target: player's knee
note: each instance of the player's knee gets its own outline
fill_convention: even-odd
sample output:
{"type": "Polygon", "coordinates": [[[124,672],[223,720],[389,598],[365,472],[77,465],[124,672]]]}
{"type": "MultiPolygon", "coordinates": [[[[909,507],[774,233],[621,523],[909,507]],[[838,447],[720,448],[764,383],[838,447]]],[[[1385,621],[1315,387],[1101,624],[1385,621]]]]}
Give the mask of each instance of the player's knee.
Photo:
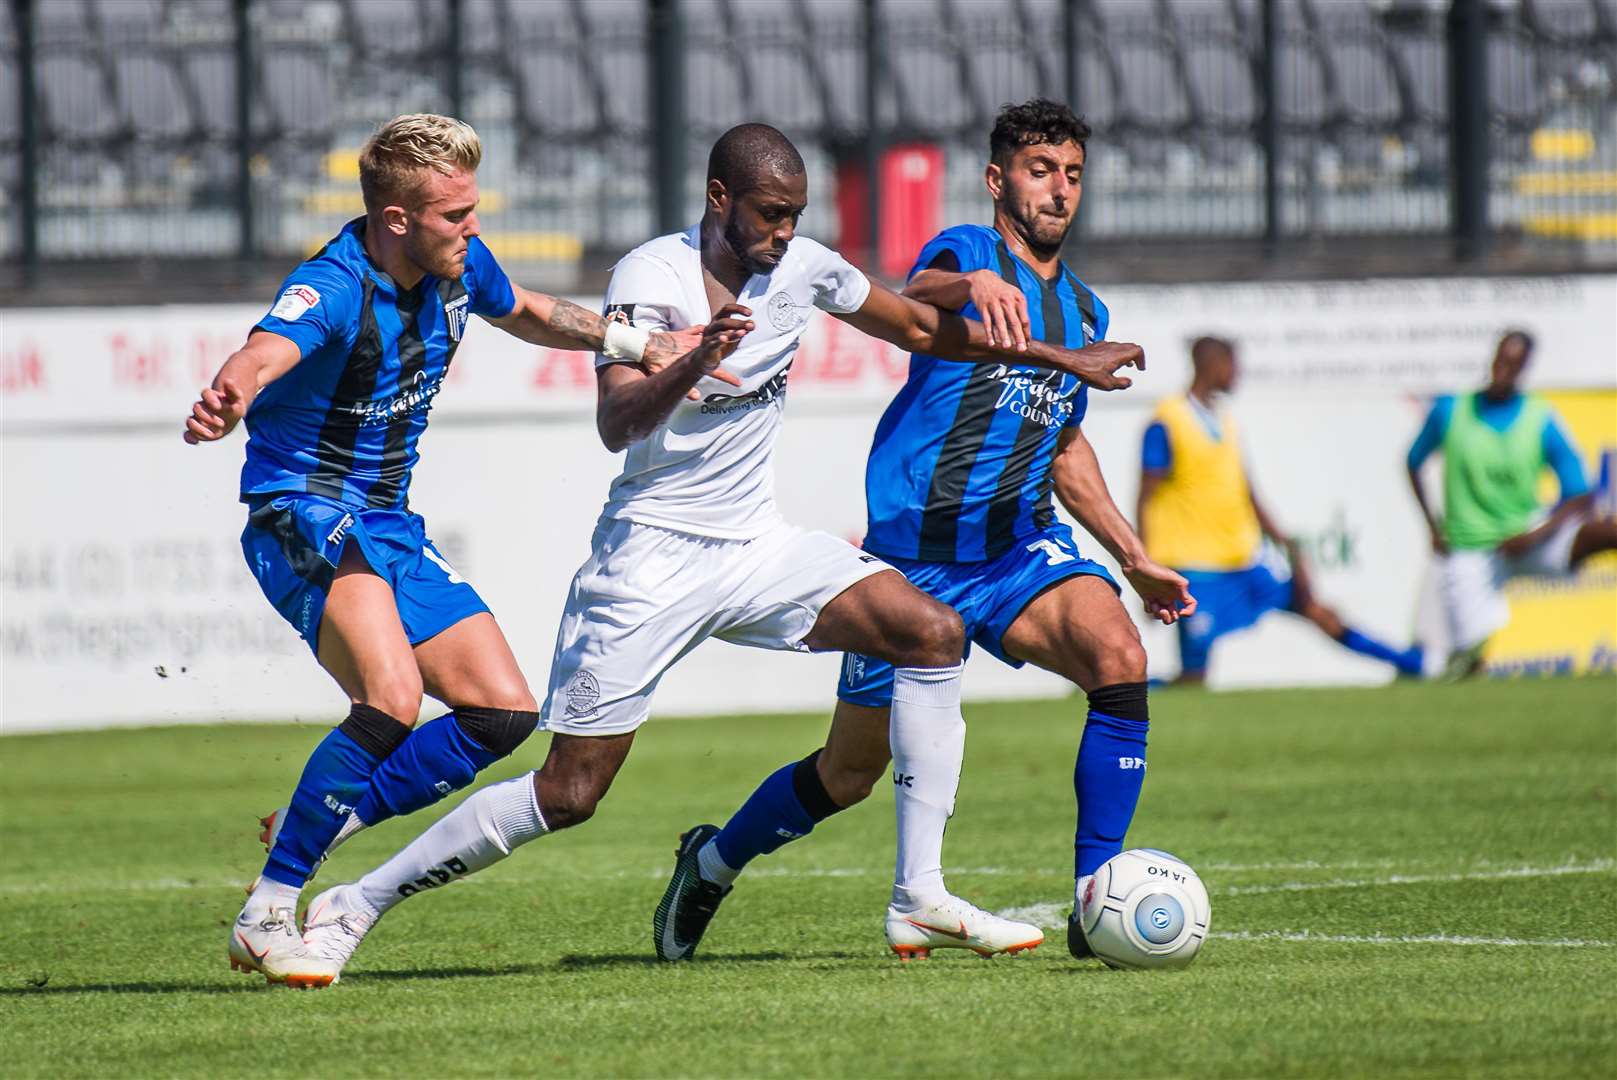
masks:
{"type": "Polygon", "coordinates": [[[871,794],[877,781],[885,770],[885,763],[872,766],[868,763],[837,762],[833,761],[826,764],[822,776],[826,792],[839,808],[847,808],[861,802],[871,794]]]}
{"type": "Polygon", "coordinates": [[[1131,623],[1126,631],[1110,635],[1096,661],[1096,685],[1103,686],[1147,681],[1147,657],[1145,649],[1131,623]]]}
{"type": "Polygon", "coordinates": [[[908,640],[898,666],[935,668],[952,666],[960,662],[965,646],[964,622],[954,609],[941,603],[929,602],[908,621],[908,640]]]}
{"type": "Polygon", "coordinates": [[[510,755],[536,730],[539,720],[538,709],[517,709],[474,707],[459,707],[454,712],[463,730],[487,750],[502,757],[510,755]]]}
{"type": "Polygon", "coordinates": [[[388,714],[407,726],[413,726],[418,718],[423,698],[423,686],[419,673],[413,667],[389,673],[364,688],[363,702],[388,714]]]}
{"type": "Polygon", "coordinates": [[[537,713],[538,705],[525,680],[518,675],[503,679],[485,682],[479,686],[476,698],[478,707],[489,709],[518,712],[537,713]]]}
{"type": "Polygon", "coordinates": [[[548,830],[552,832],[580,825],[593,817],[603,793],[587,782],[557,784],[537,782],[540,809],[548,830]]]}

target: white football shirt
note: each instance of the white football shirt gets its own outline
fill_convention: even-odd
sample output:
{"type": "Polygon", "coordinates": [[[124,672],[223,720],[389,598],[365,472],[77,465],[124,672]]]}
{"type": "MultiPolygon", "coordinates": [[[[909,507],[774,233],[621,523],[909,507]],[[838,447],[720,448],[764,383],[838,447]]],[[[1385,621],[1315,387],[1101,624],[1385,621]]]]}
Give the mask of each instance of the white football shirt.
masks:
{"type": "MultiPolygon", "coordinates": [[[[783,413],[788,372],[813,308],[848,314],[863,306],[871,287],[865,275],[834,251],[806,237],[795,236],[772,274],[750,276],[736,300],[751,310],[754,328],[721,366],[742,381],[740,388],[706,377],[697,386],[701,401],[683,400],[653,433],[628,447],[623,470],[613,483],[602,515],[698,535],[729,539],[753,539],[781,520],[775,505],[772,460],[783,413]]],[[[629,252],[614,268],[605,297],[608,317],[629,317],[635,325],[652,330],[677,330],[711,320],[700,260],[699,229],[697,225],[685,232],[658,237],[629,252]]],[[[597,355],[596,366],[615,362],[597,355]]]]}

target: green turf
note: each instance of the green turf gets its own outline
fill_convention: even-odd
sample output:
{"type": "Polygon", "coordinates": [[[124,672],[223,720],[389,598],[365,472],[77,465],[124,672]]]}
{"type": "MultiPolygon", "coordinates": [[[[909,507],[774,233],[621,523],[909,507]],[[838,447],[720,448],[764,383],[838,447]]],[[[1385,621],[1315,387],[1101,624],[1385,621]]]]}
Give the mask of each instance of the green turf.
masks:
{"type": "MultiPolygon", "coordinates": [[[[650,960],[650,921],[680,828],[727,814],[765,772],[819,744],[822,717],[666,721],[650,725],[599,816],[577,832],[539,841],[477,879],[405,903],[377,928],[336,989],[307,993],[276,990],[226,969],[225,930],[259,861],[253,818],[282,799],[320,730],[293,726],[153,730],[0,739],[0,1066],[7,1075],[408,1076],[513,1075],[1609,1076],[1617,1065],[1617,680],[1592,680],[1155,697],[1149,783],[1130,841],[1170,849],[1200,868],[1212,892],[1214,938],[1186,973],[1118,973],[1068,958],[1059,931],[1033,955],[987,962],[957,953],[902,967],[883,952],[881,918],[891,860],[891,802],[885,792],[754,868],[721,911],[696,962],[663,967],[650,960]]],[[[1074,700],[971,708],[967,769],[946,856],[954,889],[985,906],[1031,908],[1054,920],[1070,897],[1071,763],[1081,708],[1074,700]]],[[[356,837],[323,872],[326,883],[359,873],[426,824],[426,815],[356,837]]],[[[497,773],[510,776],[542,756],[539,738],[497,773]]]]}

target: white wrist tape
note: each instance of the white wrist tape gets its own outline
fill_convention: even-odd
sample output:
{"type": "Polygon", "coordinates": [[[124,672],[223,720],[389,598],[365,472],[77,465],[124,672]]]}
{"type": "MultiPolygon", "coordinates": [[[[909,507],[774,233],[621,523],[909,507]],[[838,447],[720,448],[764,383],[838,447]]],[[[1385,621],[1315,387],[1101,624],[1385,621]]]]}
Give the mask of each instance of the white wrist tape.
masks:
{"type": "Polygon", "coordinates": [[[642,358],[651,335],[648,330],[614,321],[607,321],[605,330],[602,354],[610,359],[639,362],[642,358]]]}

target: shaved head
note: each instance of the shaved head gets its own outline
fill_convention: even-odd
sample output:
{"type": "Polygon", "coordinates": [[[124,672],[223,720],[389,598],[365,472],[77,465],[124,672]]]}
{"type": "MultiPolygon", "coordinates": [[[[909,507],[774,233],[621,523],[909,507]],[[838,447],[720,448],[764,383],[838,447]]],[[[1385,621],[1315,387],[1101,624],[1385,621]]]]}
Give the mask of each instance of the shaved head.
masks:
{"type": "Polygon", "coordinates": [[[710,152],[707,173],[708,181],[718,180],[733,199],[754,190],[767,178],[774,176],[785,177],[802,176],[806,170],[802,157],[789,139],[775,127],[760,123],[747,123],[732,128],[719,138],[710,152]]]}
{"type": "Polygon", "coordinates": [[[1234,353],[1234,346],[1228,340],[1212,336],[1204,336],[1196,339],[1191,346],[1191,357],[1194,366],[1199,369],[1214,361],[1221,360],[1225,357],[1234,353]]]}

